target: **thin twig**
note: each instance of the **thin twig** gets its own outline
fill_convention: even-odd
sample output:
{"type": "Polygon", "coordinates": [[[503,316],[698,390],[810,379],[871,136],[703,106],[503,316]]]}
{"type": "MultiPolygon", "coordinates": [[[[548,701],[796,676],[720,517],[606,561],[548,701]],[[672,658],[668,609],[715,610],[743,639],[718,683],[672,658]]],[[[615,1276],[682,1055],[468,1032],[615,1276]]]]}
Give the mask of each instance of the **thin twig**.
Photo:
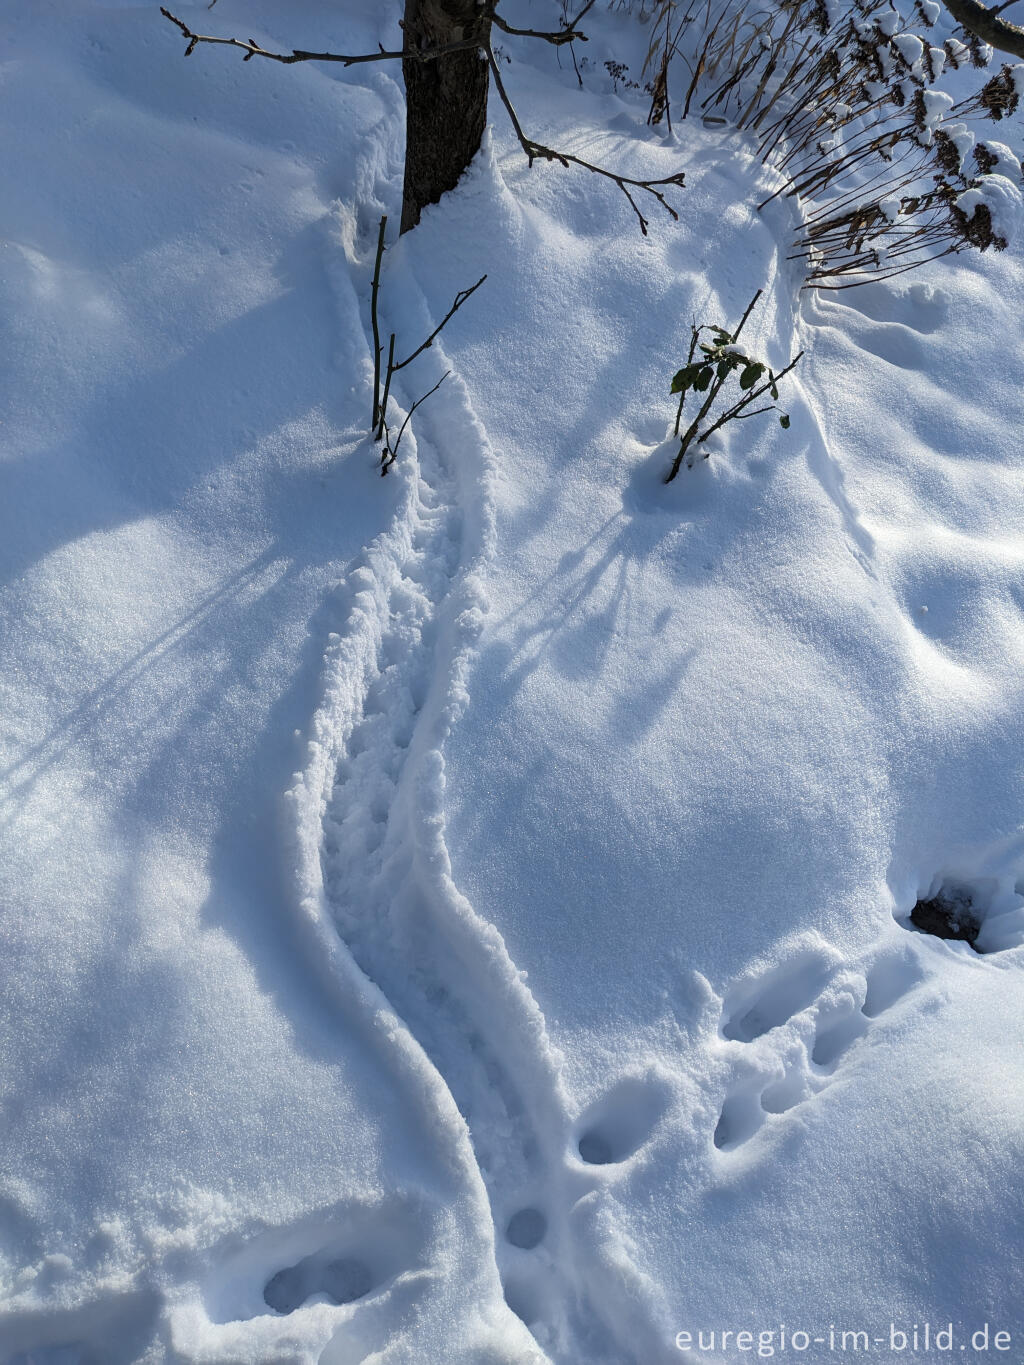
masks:
{"type": "Polygon", "coordinates": [[[389,368],[392,372],[396,372],[404,368],[420,355],[424,351],[429,348],[450,319],[487,278],[486,274],[472,286],[458,293],[449,311],[441,322],[421,345],[405,359],[392,365],[389,358],[389,368]]]}
{"type": "Polygon", "coordinates": [[[762,295],[763,290],[759,288],[756,292],[741,319],[733,335],[733,344],[737,341],[741,332],[751,313],[762,295]]]}
{"type": "Polygon", "coordinates": [[[452,371],[446,371],[439,381],[426,393],[414,402],[402,423],[393,447],[391,447],[389,439],[381,458],[381,472],[383,476],[395,461],[403,434],[409,422],[417,408],[438,389],[449,376],[452,371]]]}
{"type": "Polygon", "coordinates": [[[630,191],[630,187],[649,193],[676,221],[679,217],[658,187],[663,186],[683,187],[685,180],[683,171],[662,179],[642,180],[621,175],[571,154],[550,148],[529,138],[524,131],[503,83],[498,65],[491,47],[487,45],[486,52],[497,92],[508,114],[514,130],[530,166],[537,160],[556,161],[565,168],[573,164],[612,181],[625,195],[638,219],[642,233],[646,236],[648,222],[630,191]]]}
{"type": "Polygon", "coordinates": [[[380,376],[381,348],[379,336],[378,303],[380,272],[384,246],[387,215],[381,215],[378,240],[371,292],[371,316],[373,336],[374,362],[374,381],[372,429],[377,430],[380,417],[380,376]]]}
{"type": "Polygon", "coordinates": [[[488,6],[487,15],[495,26],[508,35],[540,39],[556,46],[560,46],[575,41],[588,41],[586,35],[575,30],[579,23],[592,8],[596,0],[587,0],[587,2],[575,18],[562,29],[557,31],[542,31],[518,28],[509,24],[496,13],[495,2],[488,6]]]}
{"type": "Polygon", "coordinates": [[[190,56],[198,44],[224,45],[239,48],[246,54],[243,60],[248,61],[256,56],[286,64],[308,61],[318,61],[339,63],[346,67],[358,64],[380,61],[410,59],[425,62],[459,52],[477,49],[480,45],[478,39],[467,39],[431,48],[391,51],[380,47],[375,53],[347,54],[328,52],[314,52],[295,48],[289,53],[279,53],[262,48],[254,39],[245,40],[198,34],[162,5],[159,11],[179,29],[188,41],[184,56],[190,56]]]}
{"type": "Polygon", "coordinates": [[[377,440],[383,440],[386,427],[386,414],[392,376],[394,372],[393,358],[396,338],[393,331],[390,336],[388,362],[383,395],[381,400],[378,425],[376,435],[377,440]]]}

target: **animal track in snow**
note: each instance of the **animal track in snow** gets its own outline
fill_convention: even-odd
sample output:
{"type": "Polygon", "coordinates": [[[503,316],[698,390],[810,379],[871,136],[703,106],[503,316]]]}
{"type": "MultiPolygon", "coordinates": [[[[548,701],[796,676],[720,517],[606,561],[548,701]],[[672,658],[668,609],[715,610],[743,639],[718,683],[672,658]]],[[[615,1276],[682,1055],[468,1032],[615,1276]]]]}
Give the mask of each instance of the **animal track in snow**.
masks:
{"type": "Polygon", "coordinates": [[[398,1280],[416,1275],[425,1263],[438,1215],[432,1207],[394,1199],[374,1204],[342,1206],[302,1220],[291,1227],[269,1229],[221,1258],[204,1294],[208,1314],[213,1323],[226,1323],[267,1314],[290,1315],[312,1300],[342,1306],[381,1296],[398,1280]]]}
{"type": "Polygon", "coordinates": [[[724,1038],[734,1041],[749,1043],[782,1024],[807,1007],[826,985],[831,974],[831,965],[822,954],[808,950],[790,962],[739,988],[728,998],[721,1031],[724,1038]]]}
{"type": "Polygon", "coordinates": [[[919,282],[904,289],[880,282],[862,284],[844,300],[834,302],[879,324],[898,324],[923,334],[932,333],[942,326],[948,316],[950,300],[949,294],[944,290],[919,282]]]}
{"type": "Polygon", "coordinates": [[[364,1297],[374,1288],[374,1275],[363,1261],[346,1257],[327,1259],[322,1253],[305,1258],[295,1265],[277,1272],[264,1286],[264,1300],[276,1313],[287,1314],[293,1312],[314,1295],[323,1294],[334,1304],[347,1304],[364,1297]]]}
{"type": "Polygon", "coordinates": [[[727,1089],[712,1138],[714,1146],[725,1154],[736,1151],[754,1137],[769,1116],[780,1116],[819,1093],[830,1083],[847,1053],[869,1032],[877,1020],[920,983],[923,975],[913,952],[879,951],[862,967],[846,968],[828,959],[822,950],[803,950],[789,963],[741,984],[723,1009],[722,1037],[733,1045],[734,1077],[727,1089]]]}
{"type": "Polygon", "coordinates": [[[590,1106],[578,1124],[577,1150],[579,1157],[585,1164],[599,1166],[616,1164],[628,1160],[648,1139],[668,1105],[668,1092],[645,1078],[627,1077],[618,1082],[607,1094],[590,1106]]]}
{"type": "MultiPolygon", "coordinates": [[[[397,519],[348,578],[349,619],[326,653],[323,701],[313,720],[308,765],[294,789],[304,907],[328,956],[344,943],[339,975],[354,963],[352,975],[385,998],[422,1072],[422,1088],[440,1096],[453,1148],[471,1152],[495,1222],[494,1252],[507,1303],[556,1363],[604,1359],[627,1365],[646,1359],[641,1287],[623,1284],[621,1267],[609,1264],[595,1292],[596,1255],[575,1255],[581,1193],[615,1177],[598,1166],[625,1162],[647,1140],[667,1102],[658,1086],[631,1079],[620,1082],[574,1126],[542,1015],[496,930],[460,896],[452,881],[444,833],[444,743],[465,702],[465,665],[484,610],[479,572],[486,562],[491,512],[484,480],[494,460],[457,374],[417,425],[393,477],[400,482],[397,519]]],[[[389,1275],[401,1277],[408,1262],[381,1264],[359,1240],[341,1236],[331,1222],[254,1263],[246,1280],[247,1313],[302,1312],[302,1303],[332,1299],[332,1266],[359,1261],[369,1275],[347,1267],[341,1294],[371,1286],[348,1310],[362,1320],[372,1317],[389,1275]],[[259,1303],[250,1297],[257,1270],[259,1303]]],[[[442,346],[434,344],[432,360],[443,366],[442,346]]]]}
{"type": "MultiPolygon", "coordinates": [[[[447,1089],[465,1122],[495,1225],[495,1256],[509,1305],[559,1359],[578,1359],[576,1318],[587,1318],[585,1291],[552,1250],[564,1244],[569,1201],[559,1197],[569,1120],[539,1011],[492,926],[476,914],[451,885],[443,839],[444,740],[462,704],[461,669],[480,613],[473,585],[475,518],[465,518],[459,499],[466,493],[447,440],[425,440],[422,426],[401,475],[410,481],[406,509],[389,535],[351,576],[353,608],[345,637],[336,637],[337,674],[345,679],[328,741],[335,758],[321,821],[320,864],[327,913],[362,973],[382,992],[447,1089]]],[[[323,1278],[340,1252],[330,1247],[330,1257],[316,1250],[308,1263],[284,1262],[267,1283],[267,1296],[282,1304],[331,1293],[323,1278]]],[[[446,429],[476,419],[456,407],[443,422],[446,429]]],[[[464,456],[480,463],[479,445],[464,456]]]]}
{"type": "Polygon", "coordinates": [[[506,1230],[506,1239],[512,1245],[523,1250],[532,1250],[542,1241],[547,1231],[547,1220],[541,1210],[531,1207],[525,1207],[513,1214],[508,1223],[506,1230]]]}

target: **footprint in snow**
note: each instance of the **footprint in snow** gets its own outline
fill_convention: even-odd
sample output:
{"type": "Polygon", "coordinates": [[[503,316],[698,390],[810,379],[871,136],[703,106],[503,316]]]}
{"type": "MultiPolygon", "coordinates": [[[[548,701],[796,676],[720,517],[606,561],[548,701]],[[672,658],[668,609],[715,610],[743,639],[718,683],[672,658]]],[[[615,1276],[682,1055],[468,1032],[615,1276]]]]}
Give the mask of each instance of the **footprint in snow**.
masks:
{"type": "Polygon", "coordinates": [[[590,1106],[578,1122],[576,1145],[579,1158],[586,1165],[601,1166],[618,1164],[629,1159],[645,1144],[668,1107],[670,1093],[656,1082],[644,1077],[625,1077],[600,1099],[590,1106]]]}
{"type": "Polygon", "coordinates": [[[293,1312],[315,1295],[321,1294],[336,1305],[348,1304],[368,1295],[375,1286],[375,1277],[364,1261],[350,1257],[326,1259],[323,1254],[314,1254],[289,1267],[280,1270],[265,1284],[263,1297],[265,1302],[277,1313],[286,1314],[293,1312]]]}
{"type": "Polygon", "coordinates": [[[848,1052],[873,1029],[875,1022],[917,986],[923,977],[913,952],[890,951],[877,954],[862,968],[847,970],[819,949],[806,949],[780,967],[740,984],[725,998],[720,1031],[723,1039],[738,1045],[734,1075],[723,1101],[712,1139],[716,1149],[728,1154],[744,1146],[771,1116],[783,1115],[827,1087],[848,1052]]]}
{"type": "Polygon", "coordinates": [[[313,1301],[341,1307],[382,1298],[398,1281],[409,1280],[428,1262],[433,1227],[439,1215],[428,1207],[391,1199],[375,1205],[340,1206],[289,1226],[268,1229],[219,1257],[204,1291],[205,1308],[212,1323],[228,1323],[272,1314],[286,1317],[313,1301]]]}
{"type": "Polygon", "coordinates": [[[943,325],[949,310],[949,295],[943,290],[918,283],[902,289],[874,282],[849,291],[850,298],[828,300],[823,306],[826,321],[838,317],[843,331],[863,350],[896,367],[918,371],[929,368],[929,351],[925,338],[943,325]]]}

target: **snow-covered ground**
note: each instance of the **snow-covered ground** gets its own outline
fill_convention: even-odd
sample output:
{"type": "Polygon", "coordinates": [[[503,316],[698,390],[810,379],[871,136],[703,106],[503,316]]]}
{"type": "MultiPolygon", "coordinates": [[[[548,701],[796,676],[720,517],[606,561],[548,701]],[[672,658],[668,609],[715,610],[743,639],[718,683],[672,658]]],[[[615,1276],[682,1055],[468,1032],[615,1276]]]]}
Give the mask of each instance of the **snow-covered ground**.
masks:
{"type": "MultiPolygon", "coordinates": [[[[530,134],[636,176],[687,175],[643,238],[624,196],[586,173],[526,163],[496,103],[484,148],[462,185],[384,256],[382,317],[411,350],[481,274],[489,279],[395,387],[402,409],[452,370],[416,415],[386,480],[370,439],[369,291],[379,215],[398,221],[404,129],[399,72],[388,65],[283,67],[184,44],[149,0],[39,0],[0,21],[5,156],[0,161],[0,640],[3,1159],[0,1165],[1,1365],[125,1365],[135,1361],[622,1365],[777,1357],[823,1362],[864,1350],[905,1360],[1023,1358],[1024,1128],[1024,449],[1024,273],[1019,252],[970,256],[842,293],[799,291],[791,200],[754,211],[771,180],[727,129],[647,129],[645,98],[613,89],[602,62],[643,53],[639,18],[598,1],[581,92],[564,55],[508,39],[506,78],[530,134]],[[671,376],[686,359],[691,319],[734,325],[757,287],[766,291],[744,338],[776,368],[806,351],[782,396],[790,430],[769,415],[725,427],[711,457],[663,484],[673,454],[671,376]],[[978,948],[913,931],[910,910],[944,884],[965,887],[986,919],[978,948]]],[[[225,0],[179,7],[195,28],[283,45],[363,51],[396,40],[397,3],[225,0]]],[[[555,0],[520,0],[534,27],[558,23],[555,0]]]]}

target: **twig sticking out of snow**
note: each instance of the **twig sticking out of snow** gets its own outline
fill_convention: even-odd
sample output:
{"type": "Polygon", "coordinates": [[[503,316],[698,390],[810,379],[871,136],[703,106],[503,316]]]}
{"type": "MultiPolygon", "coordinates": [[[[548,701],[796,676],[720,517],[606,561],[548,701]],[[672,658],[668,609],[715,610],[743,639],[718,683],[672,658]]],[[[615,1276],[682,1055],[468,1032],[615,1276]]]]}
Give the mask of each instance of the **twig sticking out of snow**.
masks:
{"type": "Polygon", "coordinates": [[[387,420],[387,414],[391,383],[394,374],[407,366],[430,347],[451,318],[486,280],[486,274],[470,288],[459,291],[447,314],[423,342],[402,361],[395,362],[396,333],[390,333],[388,355],[383,390],[381,390],[381,360],[383,348],[380,339],[379,310],[380,275],[385,246],[387,215],[381,215],[371,290],[371,319],[374,355],[374,380],[372,432],[375,441],[382,443],[383,447],[380,458],[381,474],[385,475],[395,461],[403,435],[416,409],[439,388],[449,375],[448,370],[429,391],[414,401],[403,421],[393,442],[387,420]]]}

